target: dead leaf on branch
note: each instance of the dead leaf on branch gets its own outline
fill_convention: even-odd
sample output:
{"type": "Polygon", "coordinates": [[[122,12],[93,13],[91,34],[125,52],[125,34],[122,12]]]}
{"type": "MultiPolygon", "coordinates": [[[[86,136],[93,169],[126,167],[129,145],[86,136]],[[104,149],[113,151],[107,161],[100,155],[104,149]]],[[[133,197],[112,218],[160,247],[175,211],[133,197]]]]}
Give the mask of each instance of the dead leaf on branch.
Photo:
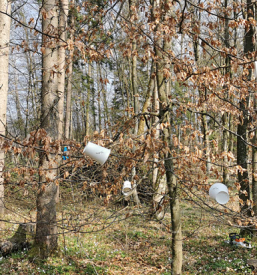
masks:
{"type": "Polygon", "coordinates": [[[244,201],[241,199],[239,199],[239,203],[242,205],[244,205],[244,201]]]}
{"type": "Polygon", "coordinates": [[[65,180],[68,176],[69,178],[69,172],[67,171],[65,171],[63,177],[65,180]]]}
{"type": "Polygon", "coordinates": [[[236,166],[237,171],[241,173],[242,176],[243,172],[247,171],[247,169],[243,168],[239,165],[236,166]]]}

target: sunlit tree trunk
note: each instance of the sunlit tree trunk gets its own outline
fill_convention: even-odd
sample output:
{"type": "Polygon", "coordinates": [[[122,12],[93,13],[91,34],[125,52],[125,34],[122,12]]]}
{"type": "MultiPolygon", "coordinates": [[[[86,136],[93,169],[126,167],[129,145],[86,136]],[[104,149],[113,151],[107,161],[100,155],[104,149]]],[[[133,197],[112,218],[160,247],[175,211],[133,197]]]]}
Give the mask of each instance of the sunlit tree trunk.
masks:
{"type": "MultiPolygon", "coordinates": [[[[226,186],[228,184],[229,178],[228,168],[227,167],[229,163],[227,155],[228,151],[229,133],[227,129],[229,128],[229,115],[226,111],[222,116],[223,128],[222,150],[225,154],[224,153],[223,178],[223,182],[226,186]]],[[[228,48],[230,47],[229,38],[229,29],[228,25],[229,21],[225,13],[224,17],[226,17],[225,21],[224,32],[225,43],[225,47],[228,48]]],[[[230,63],[230,59],[228,55],[226,55],[225,60],[225,62],[226,68],[224,73],[225,77],[230,77],[230,69],[229,67],[230,63]]],[[[227,88],[228,87],[224,86],[225,91],[224,95],[225,99],[228,99],[228,95],[227,88]]],[[[225,10],[227,9],[228,5],[228,0],[225,0],[225,10]]]]}
{"type": "Polygon", "coordinates": [[[100,79],[101,77],[101,70],[100,63],[98,63],[97,66],[97,97],[98,113],[98,128],[100,133],[102,126],[102,118],[101,101],[101,95],[102,87],[100,79]]]}
{"type": "MultiPolygon", "coordinates": [[[[123,79],[123,84],[124,84],[123,86],[126,93],[126,102],[124,101],[123,105],[126,106],[126,109],[129,110],[130,106],[130,89],[127,76],[125,72],[124,64],[121,64],[121,68],[123,79]]],[[[129,117],[129,112],[128,110],[127,113],[127,117],[129,117]]],[[[123,100],[125,97],[124,95],[123,100]]]]}
{"type": "MultiPolygon", "coordinates": [[[[107,85],[103,85],[103,98],[104,112],[105,120],[104,124],[105,122],[105,127],[109,127],[106,129],[109,129],[110,121],[110,115],[108,107],[107,94],[107,85]]],[[[112,132],[110,131],[109,130],[109,135],[112,136],[112,132]]],[[[106,72],[105,78],[107,78],[107,74],[106,72]]]]}
{"type": "Polygon", "coordinates": [[[69,50],[68,66],[67,75],[67,79],[66,98],[66,107],[65,126],[65,138],[70,140],[71,136],[71,127],[72,123],[71,119],[72,113],[71,105],[72,89],[72,84],[73,64],[73,57],[74,49],[73,45],[74,37],[74,0],[70,0],[70,29],[69,35],[70,33],[70,38],[69,38],[71,42],[69,50]]]}
{"type": "MultiPolygon", "coordinates": [[[[203,108],[201,116],[202,129],[203,135],[204,146],[204,150],[206,162],[206,174],[209,175],[210,173],[211,168],[210,151],[209,132],[207,120],[207,116],[205,114],[207,109],[203,108]]],[[[195,61],[198,66],[200,62],[199,41],[198,34],[195,34],[193,44],[195,61]]],[[[196,8],[194,12],[195,16],[193,24],[195,24],[196,28],[200,28],[201,24],[201,14],[196,8]]],[[[204,102],[205,98],[205,94],[204,96],[205,91],[200,90],[199,93],[199,100],[204,102]]],[[[197,2],[199,3],[201,1],[200,0],[197,2]]]]}
{"type": "MultiPolygon", "coordinates": [[[[133,100],[134,114],[137,115],[139,110],[139,96],[138,92],[137,73],[137,50],[136,39],[132,38],[132,48],[131,69],[131,79],[133,100]]],[[[136,1],[134,0],[129,0],[130,19],[132,22],[136,20],[137,15],[135,11],[136,11],[136,1]]],[[[133,194],[134,200],[138,205],[140,202],[137,191],[136,185],[136,181],[134,179],[133,183],[133,187],[134,189],[133,194]]],[[[138,131],[138,119],[139,118],[135,117],[134,134],[137,135],[138,131]]],[[[135,166],[134,168],[133,166],[132,173],[132,178],[135,178],[136,172],[135,166]]]]}
{"type": "MultiPolygon", "coordinates": [[[[153,169],[153,188],[154,192],[153,197],[153,208],[155,215],[157,219],[162,219],[164,216],[165,212],[164,205],[162,205],[163,199],[165,195],[167,188],[167,180],[166,175],[161,175],[159,172],[159,163],[158,165],[159,157],[159,153],[156,152],[156,158],[154,158],[153,169]]],[[[160,110],[159,103],[158,91],[157,82],[155,86],[154,84],[153,101],[153,112],[158,114],[160,110]]],[[[160,138],[160,127],[158,122],[159,120],[158,116],[154,116],[153,119],[153,128],[155,128],[155,138],[158,139],[160,138]]]]}
{"type": "Polygon", "coordinates": [[[65,59],[65,49],[67,36],[66,32],[68,16],[69,5],[68,0],[59,0],[59,17],[58,30],[59,34],[58,51],[58,95],[59,99],[58,104],[58,139],[61,139],[63,137],[64,129],[64,102],[65,80],[65,66],[66,68],[65,59]]]}
{"type": "MultiPolygon", "coordinates": [[[[145,101],[143,105],[141,113],[145,113],[148,111],[148,107],[149,107],[151,103],[151,98],[153,93],[155,78],[156,77],[152,77],[153,70],[154,64],[153,60],[151,63],[151,69],[149,73],[150,73],[149,81],[147,91],[146,98],[145,96],[145,101]]],[[[144,116],[140,116],[138,130],[138,135],[140,135],[144,133],[145,129],[145,118],[144,116]]]]}
{"type": "MultiPolygon", "coordinates": [[[[7,101],[8,89],[8,77],[9,55],[9,49],[10,31],[11,19],[8,15],[11,11],[11,2],[6,0],[0,0],[0,62],[1,66],[0,71],[0,134],[5,136],[6,122],[7,101]]],[[[3,175],[5,152],[0,148],[0,215],[4,215],[4,179],[3,175]]],[[[2,145],[3,139],[0,139],[0,146],[2,145]]]]}
{"type": "MultiPolygon", "coordinates": [[[[24,134],[25,138],[26,138],[29,132],[30,125],[29,121],[32,112],[35,120],[37,119],[37,113],[36,115],[35,105],[33,101],[33,94],[35,93],[33,85],[35,85],[35,81],[33,69],[33,55],[31,51],[27,51],[25,55],[27,63],[28,77],[28,84],[26,100],[25,120],[25,124],[23,128],[24,130],[24,134]],[[30,100],[32,104],[31,107],[32,110],[28,110],[30,109],[29,104],[30,100]]],[[[31,40],[30,39],[29,34],[29,30],[26,28],[24,28],[25,36],[27,41],[31,40]]],[[[22,16],[25,23],[25,16],[23,13],[22,16]]]]}
{"type": "MultiPolygon", "coordinates": [[[[169,70],[169,60],[166,54],[171,48],[171,40],[163,39],[159,34],[163,34],[160,26],[158,23],[156,27],[155,38],[156,72],[158,93],[158,95],[160,102],[160,107],[159,116],[162,120],[163,123],[167,123],[169,125],[163,129],[163,140],[165,145],[166,143],[170,150],[166,153],[164,162],[166,173],[167,182],[170,204],[172,238],[171,251],[172,257],[171,270],[172,274],[177,275],[182,273],[182,238],[179,197],[178,189],[179,185],[175,176],[174,166],[171,153],[173,148],[172,138],[171,140],[172,132],[172,124],[171,113],[167,108],[170,103],[166,93],[164,69],[169,70]]],[[[157,9],[157,12],[163,11],[162,18],[169,16],[170,10],[166,7],[172,7],[172,3],[170,0],[160,1],[154,1],[154,9],[157,9]]]]}
{"type": "MultiPolygon", "coordinates": [[[[17,115],[17,125],[19,129],[19,132],[23,137],[22,133],[25,127],[24,122],[22,115],[20,102],[19,98],[18,87],[18,78],[16,74],[15,73],[14,88],[15,103],[17,115]]],[[[27,95],[26,101],[27,107],[28,105],[28,97],[27,95]]],[[[28,111],[28,106],[27,109],[25,111],[27,117],[28,111]]]]}
{"type": "MultiPolygon", "coordinates": [[[[55,46],[50,46],[57,43],[53,36],[58,36],[58,8],[52,0],[45,0],[43,3],[43,8],[46,12],[46,13],[42,20],[43,39],[42,46],[43,50],[42,59],[42,79],[41,102],[41,128],[47,132],[48,136],[49,137],[42,140],[42,145],[45,150],[53,151],[52,150],[49,143],[58,137],[58,111],[57,107],[59,98],[58,93],[58,77],[55,71],[55,65],[58,64],[58,52],[55,46]]],[[[40,153],[39,174],[39,187],[36,204],[37,209],[36,233],[34,246],[31,252],[31,258],[46,258],[58,248],[57,239],[58,241],[56,218],[56,206],[57,186],[55,180],[57,173],[57,158],[55,154],[51,154],[40,153]]]]}
{"type": "MultiPolygon", "coordinates": [[[[137,46],[136,39],[137,38],[133,37],[131,42],[132,44],[132,48],[131,67],[131,77],[133,105],[134,109],[134,114],[137,115],[139,110],[139,96],[138,89],[137,70],[137,46]]],[[[137,10],[136,3],[138,3],[134,0],[129,0],[130,18],[131,21],[133,22],[137,20],[137,16],[136,11],[137,10]]],[[[139,132],[138,131],[138,119],[136,116],[135,121],[135,133],[139,132]]]]}
{"type": "Polygon", "coordinates": [[[90,63],[88,63],[88,80],[87,91],[86,104],[86,108],[85,125],[86,130],[85,132],[86,136],[89,136],[90,132],[90,115],[89,117],[90,111],[90,100],[92,85],[92,64],[90,63]]]}
{"type": "Polygon", "coordinates": [[[93,121],[93,131],[96,131],[97,129],[97,118],[95,102],[95,93],[94,80],[93,82],[94,76],[94,67],[92,62],[91,65],[92,87],[90,84],[91,89],[90,92],[90,96],[89,101],[91,98],[92,103],[90,105],[92,113],[93,121]]]}

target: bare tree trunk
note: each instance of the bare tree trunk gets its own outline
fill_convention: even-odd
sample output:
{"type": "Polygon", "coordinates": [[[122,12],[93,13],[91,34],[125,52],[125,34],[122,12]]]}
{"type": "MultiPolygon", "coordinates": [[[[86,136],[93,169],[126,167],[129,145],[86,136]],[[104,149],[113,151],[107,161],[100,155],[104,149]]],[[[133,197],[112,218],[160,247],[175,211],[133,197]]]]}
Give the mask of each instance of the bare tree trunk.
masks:
{"type": "MultiPolygon", "coordinates": [[[[16,74],[15,76],[14,93],[15,99],[15,103],[17,115],[17,124],[19,129],[19,133],[22,134],[22,132],[25,127],[24,122],[22,116],[20,103],[18,91],[18,79],[16,74]]],[[[26,117],[28,114],[28,107],[27,107],[26,113],[26,117]]],[[[28,95],[26,100],[27,102],[27,106],[28,106],[28,95]]]]}
{"type": "Polygon", "coordinates": [[[96,115],[95,99],[95,91],[94,86],[93,82],[94,84],[93,78],[94,80],[94,67],[92,62],[91,71],[92,78],[91,95],[92,103],[90,107],[91,107],[93,119],[93,131],[96,131],[97,129],[96,125],[97,123],[96,124],[97,118],[96,120],[97,113],[96,115]]]}
{"type": "MultiPolygon", "coordinates": [[[[122,73],[121,71],[123,78],[123,83],[122,81],[124,87],[125,93],[126,91],[126,103],[124,99],[125,99],[124,95],[122,93],[123,97],[123,105],[127,107],[126,108],[128,111],[130,107],[130,95],[129,91],[130,89],[129,84],[127,78],[127,74],[126,76],[125,71],[124,64],[121,64],[121,69],[122,73]]],[[[127,111],[127,117],[129,117],[129,113],[131,112],[127,111]]]]}
{"type": "Polygon", "coordinates": [[[102,121],[101,117],[102,119],[101,104],[101,90],[102,90],[101,86],[101,82],[100,80],[101,76],[101,72],[100,69],[101,71],[100,63],[98,63],[97,66],[97,97],[98,113],[98,124],[99,132],[101,131],[102,125],[102,121]]]}
{"type": "MultiPolygon", "coordinates": [[[[257,145],[257,130],[254,131],[254,136],[252,140],[252,142],[254,146],[252,146],[252,192],[253,208],[254,214],[256,217],[257,213],[257,150],[255,146],[257,145]]],[[[253,108],[255,111],[254,118],[253,116],[253,121],[256,121],[257,115],[257,111],[256,113],[257,107],[257,101],[256,94],[254,94],[253,97],[253,104],[254,104],[253,108]]],[[[254,74],[255,78],[255,81],[257,81],[257,67],[255,62],[254,74]]],[[[255,21],[257,18],[257,4],[255,1],[255,15],[254,13],[255,21]]],[[[256,37],[256,26],[254,29],[254,34],[256,37]]],[[[257,47],[257,46],[255,43],[255,51],[257,47]]],[[[256,236],[256,231],[255,229],[254,235],[256,236]]]]}
{"type": "MultiPolygon", "coordinates": [[[[241,212],[247,212],[244,214],[249,214],[248,207],[246,203],[250,198],[250,193],[249,178],[247,162],[248,162],[248,152],[246,143],[247,137],[248,118],[248,114],[247,109],[249,100],[249,96],[248,94],[240,101],[239,105],[241,112],[241,119],[239,119],[243,122],[238,124],[237,133],[238,134],[237,139],[237,164],[241,166],[245,170],[241,173],[239,170],[238,175],[238,180],[241,186],[240,191],[244,191],[239,193],[239,198],[244,202],[240,206],[241,212]]],[[[254,52],[253,35],[254,33],[252,24],[249,28],[249,30],[247,26],[245,30],[244,53],[247,55],[248,52],[254,52]]],[[[247,19],[253,19],[253,4],[251,0],[247,0],[247,19]]],[[[251,80],[251,71],[249,71],[248,79],[251,80]]],[[[240,233],[244,233],[243,231],[240,233]]]]}
{"type": "MultiPolygon", "coordinates": [[[[5,130],[6,128],[6,114],[7,106],[8,84],[8,77],[9,55],[9,50],[10,30],[11,20],[9,16],[4,14],[5,13],[10,14],[11,10],[11,2],[7,0],[0,0],[0,62],[1,66],[0,71],[0,126],[0,134],[5,136],[6,132],[5,130]]],[[[0,215],[4,215],[4,181],[3,174],[5,154],[1,147],[0,148],[0,215]]],[[[0,140],[0,145],[2,145],[3,139],[0,140]]]]}
{"type": "MultiPolygon", "coordinates": [[[[108,106],[107,97],[106,95],[107,91],[107,87],[106,83],[100,83],[102,84],[102,88],[101,90],[103,98],[103,99],[104,121],[105,128],[106,130],[108,129],[107,127],[110,123],[110,118],[108,106]]],[[[107,72],[103,75],[101,74],[105,72],[102,72],[100,69],[100,77],[103,79],[107,79],[107,72]]],[[[110,136],[111,136],[111,131],[109,132],[110,136]]]]}
{"type": "MultiPolygon", "coordinates": [[[[72,84],[73,64],[73,55],[74,49],[72,45],[69,50],[68,69],[67,79],[66,98],[66,108],[65,127],[65,138],[67,139],[71,138],[71,126],[72,122],[71,118],[72,114],[71,104],[72,90],[72,84]]],[[[74,5],[74,0],[71,0],[70,3],[70,39],[73,43],[74,39],[74,17],[73,13],[74,5]]]]}
{"type": "MultiPolygon", "coordinates": [[[[139,96],[138,92],[137,73],[137,55],[136,50],[137,52],[137,47],[135,38],[133,38],[132,41],[132,52],[131,67],[130,65],[131,71],[130,71],[132,90],[132,96],[133,100],[134,114],[137,115],[139,110],[139,96]]],[[[136,0],[129,0],[129,4],[130,20],[135,20],[135,15],[136,17],[135,10],[136,0]]],[[[140,204],[140,202],[137,191],[136,184],[135,180],[134,179],[133,189],[134,189],[133,193],[134,201],[138,204],[140,204]]],[[[136,136],[138,132],[138,119],[139,118],[135,117],[135,123],[133,131],[133,132],[136,136]]],[[[137,168],[133,167],[132,172],[132,179],[135,177],[136,173],[136,169],[137,168]]]]}
{"type": "MultiPolygon", "coordinates": [[[[173,124],[170,115],[171,115],[167,108],[169,101],[166,93],[166,89],[165,85],[166,83],[164,75],[164,69],[169,70],[169,61],[166,55],[165,55],[171,47],[171,42],[160,37],[158,35],[161,31],[159,24],[156,27],[155,54],[156,56],[156,72],[158,92],[159,99],[161,103],[160,108],[159,116],[162,120],[163,123],[167,122],[170,126],[163,128],[163,138],[164,144],[167,144],[171,150],[165,155],[164,163],[165,167],[170,203],[171,218],[172,238],[171,250],[172,254],[172,259],[171,268],[172,274],[177,275],[182,273],[182,236],[181,225],[180,212],[179,199],[178,188],[179,186],[175,176],[173,160],[171,154],[173,147],[171,136],[172,136],[172,126],[173,124]]],[[[169,15],[170,10],[166,8],[172,6],[169,0],[165,0],[163,1],[154,1],[154,8],[156,8],[164,11],[163,18],[169,15]]]]}
{"type": "MultiPolygon", "coordinates": [[[[56,218],[56,206],[57,186],[55,182],[57,171],[58,156],[55,157],[55,154],[51,153],[52,149],[48,146],[50,141],[58,138],[58,113],[57,106],[59,97],[58,94],[58,78],[56,73],[54,73],[54,67],[58,62],[58,52],[55,47],[50,47],[57,42],[53,39],[43,34],[43,44],[42,46],[44,49],[42,57],[42,74],[43,74],[41,95],[42,99],[41,112],[41,128],[45,130],[48,136],[44,139],[42,139],[42,147],[51,152],[47,154],[45,153],[40,153],[39,174],[39,181],[40,183],[36,201],[37,209],[37,217],[35,243],[30,253],[30,259],[36,260],[38,258],[46,258],[54,252],[58,248],[57,239],[58,241],[56,218]]],[[[48,33],[52,36],[58,36],[58,8],[52,0],[45,0],[43,3],[43,7],[46,13],[42,20],[42,29],[44,34],[48,33]]]]}
{"type": "MultiPolygon", "coordinates": [[[[228,124],[229,120],[229,115],[226,111],[222,116],[223,128],[223,134],[222,151],[225,152],[223,164],[223,183],[228,186],[229,178],[229,174],[228,169],[227,167],[229,163],[227,155],[228,151],[228,147],[229,133],[226,129],[230,128],[228,124]]],[[[225,39],[225,47],[228,48],[230,47],[229,39],[229,35],[228,18],[226,18],[225,21],[224,33],[225,39]]],[[[228,55],[226,55],[225,62],[226,66],[225,73],[225,77],[230,74],[229,63],[230,65],[230,59],[228,55]]],[[[227,100],[228,98],[228,94],[227,89],[228,88],[224,87],[226,91],[224,96],[227,100]]],[[[228,4],[228,0],[225,0],[225,11],[227,8],[228,4]]]]}
{"type": "MultiPolygon", "coordinates": [[[[65,49],[67,37],[66,38],[67,33],[66,30],[67,26],[68,16],[69,5],[68,0],[59,0],[59,13],[58,20],[59,18],[58,27],[58,34],[59,38],[58,45],[58,114],[58,134],[57,139],[62,139],[64,134],[64,103],[65,81],[65,67],[66,67],[65,63],[65,58],[66,54],[65,53],[65,49]]],[[[60,194],[60,189],[58,184],[57,189],[56,202],[58,203],[59,202],[60,194]]],[[[61,163],[61,158],[60,156],[58,162],[61,163]]],[[[61,148],[60,148],[60,154],[61,152],[61,148]]]]}
{"type": "MultiPolygon", "coordinates": [[[[203,133],[204,146],[204,150],[206,162],[206,174],[209,175],[210,173],[211,167],[210,152],[209,133],[208,129],[207,116],[203,114],[201,114],[202,129],[203,133]]],[[[199,51],[199,39],[197,33],[195,36],[194,45],[194,49],[195,61],[197,64],[198,66],[200,54],[199,51]]],[[[196,11],[198,10],[196,8],[194,12],[195,16],[195,20],[200,24],[201,20],[201,13],[196,11]]],[[[204,100],[204,93],[203,91],[199,91],[199,100],[204,100]]],[[[206,113],[206,110],[203,110],[203,113],[206,113]]],[[[200,2],[199,0],[198,5],[200,2]]]]}
{"type": "Polygon", "coordinates": [[[66,37],[66,31],[68,16],[68,11],[69,5],[68,0],[59,0],[59,9],[60,9],[58,29],[59,34],[58,51],[58,95],[59,99],[58,104],[58,139],[61,139],[63,137],[64,129],[63,130],[64,122],[64,102],[65,80],[65,55],[66,37]]]}
{"type": "MultiPolygon", "coordinates": [[[[107,87],[105,84],[103,87],[103,101],[104,107],[105,123],[105,128],[110,129],[109,128],[110,122],[110,116],[108,107],[107,96],[106,97],[107,91],[107,87]],[[108,125],[108,128],[107,127],[108,125]]],[[[112,136],[112,132],[110,131],[109,130],[109,135],[112,136]]],[[[106,72],[105,78],[107,78],[107,74],[106,72]]]]}
{"type": "MultiPolygon", "coordinates": [[[[36,107],[36,101],[37,95],[39,91],[38,86],[36,79],[35,71],[33,69],[35,64],[35,60],[33,60],[34,56],[32,52],[33,51],[27,51],[25,55],[27,63],[28,69],[27,67],[28,73],[28,84],[26,100],[26,104],[24,134],[25,138],[28,136],[30,129],[32,125],[30,125],[31,118],[31,114],[33,114],[34,123],[36,122],[37,124],[39,117],[39,113],[36,107]],[[31,103],[31,108],[30,105],[30,101],[31,103]]],[[[30,41],[30,32],[28,28],[24,28],[25,35],[26,39],[26,41],[30,41]]],[[[25,15],[23,14],[22,13],[22,17],[25,23],[26,20],[25,15]]],[[[38,128],[38,123],[37,126],[38,128]]]]}
{"type": "MultiPolygon", "coordinates": [[[[137,39],[133,38],[131,44],[132,42],[132,49],[131,68],[131,76],[132,92],[133,104],[134,110],[134,114],[137,115],[139,111],[139,98],[138,89],[137,70],[137,45],[136,40],[137,39]]],[[[138,3],[134,0],[129,0],[130,19],[131,21],[135,21],[137,16],[136,11],[136,3],[138,3]]],[[[138,131],[138,119],[136,116],[135,121],[135,131],[133,132],[137,133],[138,131]]]]}
{"type": "MultiPolygon", "coordinates": [[[[257,213],[257,150],[255,146],[257,145],[257,131],[255,130],[254,136],[252,140],[253,145],[255,145],[252,148],[252,192],[253,208],[254,214],[256,217],[257,213]]],[[[257,107],[257,100],[255,96],[254,98],[254,108],[256,111],[257,107]]],[[[256,118],[255,119],[256,121],[256,118]]]]}
{"type": "MultiPolygon", "coordinates": [[[[147,94],[145,98],[145,101],[142,108],[142,113],[148,112],[147,111],[147,110],[150,105],[151,101],[151,97],[153,93],[155,77],[152,77],[153,70],[154,66],[154,62],[152,60],[151,65],[150,76],[147,90],[147,94]]],[[[145,117],[141,116],[140,115],[138,130],[138,135],[140,135],[144,133],[145,127],[145,117]]]]}
{"type": "MultiPolygon", "coordinates": [[[[155,215],[157,219],[161,219],[164,217],[165,211],[165,210],[162,204],[164,196],[165,196],[167,188],[167,181],[166,174],[164,175],[160,175],[159,172],[158,164],[157,163],[159,158],[154,158],[153,171],[153,188],[154,192],[153,197],[153,208],[155,215]]],[[[153,99],[153,111],[157,113],[158,112],[160,111],[159,101],[158,94],[158,88],[156,84],[154,88],[153,99]]],[[[156,130],[155,136],[156,140],[160,138],[160,128],[158,123],[157,125],[159,118],[157,117],[153,117],[153,123],[156,130]]],[[[159,157],[159,152],[158,155],[159,157]]]]}
{"type": "Polygon", "coordinates": [[[89,81],[87,89],[86,107],[86,115],[85,120],[86,136],[89,136],[90,132],[89,122],[90,118],[89,116],[90,112],[90,98],[92,86],[92,67],[91,63],[88,63],[88,75],[89,81]]]}

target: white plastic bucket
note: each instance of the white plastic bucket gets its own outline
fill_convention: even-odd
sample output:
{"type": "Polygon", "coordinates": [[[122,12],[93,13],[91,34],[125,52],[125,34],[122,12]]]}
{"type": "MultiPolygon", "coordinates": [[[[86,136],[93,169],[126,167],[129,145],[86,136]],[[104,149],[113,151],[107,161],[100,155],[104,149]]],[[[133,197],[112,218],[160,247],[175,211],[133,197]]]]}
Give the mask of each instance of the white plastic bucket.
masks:
{"type": "Polygon", "coordinates": [[[95,144],[91,142],[88,142],[86,146],[83,151],[83,153],[87,155],[98,162],[102,165],[105,163],[108,158],[111,151],[111,150],[95,144]]]}
{"type": "Polygon", "coordinates": [[[257,61],[255,61],[254,64],[254,76],[256,80],[257,77],[257,61]]]}
{"type": "Polygon", "coordinates": [[[123,185],[122,192],[125,196],[129,195],[129,193],[132,189],[132,186],[130,181],[125,181],[123,185]]]}
{"type": "Polygon", "coordinates": [[[226,204],[229,200],[229,195],[227,186],[221,183],[216,183],[212,185],[209,190],[209,195],[214,199],[220,204],[226,204]]]}

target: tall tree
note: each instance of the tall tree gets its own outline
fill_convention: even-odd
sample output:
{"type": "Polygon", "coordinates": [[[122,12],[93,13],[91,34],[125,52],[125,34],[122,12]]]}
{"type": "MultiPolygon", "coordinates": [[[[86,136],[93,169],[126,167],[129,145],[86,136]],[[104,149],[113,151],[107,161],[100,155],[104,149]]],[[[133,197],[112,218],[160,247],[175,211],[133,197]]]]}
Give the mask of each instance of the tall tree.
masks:
{"type": "MultiPolygon", "coordinates": [[[[229,129],[229,115],[226,111],[222,116],[223,128],[223,134],[222,149],[225,154],[224,155],[223,176],[223,183],[227,185],[229,180],[229,175],[227,165],[228,167],[228,156],[227,158],[229,143],[229,133],[227,129],[229,129]]],[[[225,0],[224,5],[225,10],[224,11],[225,22],[224,29],[224,40],[225,46],[228,50],[230,46],[229,33],[229,25],[228,27],[229,21],[228,17],[229,15],[227,11],[227,10],[229,2],[228,0],[225,0]]],[[[230,59],[229,55],[226,55],[225,60],[225,68],[224,72],[225,78],[230,79],[231,73],[229,63],[230,65],[230,59]]],[[[224,85],[225,94],[224,92],[225,101],[226,100],[228,100],[228,89],[227,85],[224,85]]]]}
{"type": "Polygon", "coordinates": [[[42,15],[42,29],[43,33],[42,46],[42,79],[41,102],[41,114],[42,148],[46,151],[40,154],[39,171],[39,188],[37,196],[37,210],[36,233],[34,246],[31,252],[32,257],[37,256],[40,258],[47,258],[52,252],[56,250],[58,245],[57,242],[58,236],[56,220],[56,208],[57,186],[55,180],[57,173],[57,166],[58,162],[56,158],[56,153],[49,144],[58,138],[58,111],[57,107],[59,99],[58,90],[58,73],[55,68],[58,63],[58,53],[56,45],[58,34],[58,6],[52,0],[45,0],[42,5],[43,14],[42,15]]]}
{"type": "MultiPolygon", "coordinates": [[[[2,146],[3,142],[3,137],[6,133],[5,128],[6,130],[6,114],[7,106],[8,84],[8,77],[9,55],[9,49],[10,31],[11,19],[10,15],[11,9],[11,1],[7,0],[0,0],[0,62],[1,66],[0,71],[0,99],[1,97],[0,104],[0,135],[2,135],[2,139],[0,141],[0,146],[2,146]]],[[[5,155],[4,150],[0,147],[0,214],[4,214],[4,180],[3,176],[4,162],[5,155]]]]}
{"type": "MultiPolygon", "coordinates": [[[[255,216],[257,215],[257,147],[256,149],[257,141],[257,131],[256,129],[253,133],[254,135],[252,140],[253,144],[252,151],[252,197],[254,204],[253,203],[253,208],[255,216]]],[[[257,98],[254,93],[253,106],[255,111],[257,108],[257,98]]],[[[257,64],[255,60],[254,73],[255,81],[257,81],[257,64]]],[[[257,3],[255,2],[254,8],[254,12],[255,20],[257,20],[257,3]]],[[[256,121],[256,112],[253,117],[253,120],[256,121]]],[[[256,37],[256,28],[254,28],[254,34],[256,37]]],[[[257,50],[257,46],[255,42],[255,50],[257,50]]]]}
{"type": "MultiPolygon", "coordinates": [[[[137,67],[137,54],[138,56],[137,49],[137,45],[136,38],[135,36],[136,32],[132,34],[131,45],[132,43],[131,52],[132,55],[131,60],[131,79],[132,89],[133,101],[134,113],[137,115],[139,111],[139,96],[138,92],[137,67]]],[[[132,23],[133,22],[137,21],[138,16],[136,11],[137,11],[136,1],[134,0],[129,0],[130,19],[132,23]]],[[[135,134],[137,134],[138,130],[138,118],[136,118],[135,125],[135,134]]]]}
{"type": "MultiPolygon", "coordinates": [[[[240,110],[240,119],[241,123],[238,124],[237,133],[237,164],[241,166],[244,170],[238,172],[238,179],[241,186],[239,197],[241,201],[240,206],[242,212],[249,209],[246,201],[250,199],[250,189],[248,169],[248,157],[247,134],[247,130],[249,122],[248,117],[248,112],[247,110],[249,102],[249,92],[246,88],[245,90],[241,92],[241,96],[239,104],[240,110]]],[[[251,60],[253,56],[250,54],[254,51],[253,36],[254,32],[252,23],[250,26],[246,25],[245,29],[244,52],[246,59],[251,60]]],[[[253,18],[254,13],[253,10],[253,4],[251,0],[247,0],[246,11],[247,19],[250,23],[253,18]]],[[[251,80],[251,70],[248,70],[248,73],[243,76],[245,81],[251,80]]]]}
{"type": "Polygon", "coordinates": [[[88,79],[87,92],[86,101],[85,105],[86,109],[85,124],[85,135],[88,136],[90,132],[90,102],[90,98],[92,87],[92,64],[90,63],[88,63],[88,76],[87,81],[88,79]]]}
{"type": "Polygon", "coordinates": [[[72,138],[71,137],[71,130],[72,122],[71,124],[72,111],[71,107],[72,89],[72,82],[73,68],[73,64],[74,44],[73,46],[74,40],[74,36],[75,28],[74,30],[75,25],[74,18],[75,6],[74,0],[70,0],[70,5],[69,14],[70,12],[69,33],[70,37],[69,38],[70,43],[68,43],[69,47],[69,58],[67,58],[68,63],[67,76],[66,100],[66,111],[64,132],[66,133],[64,135],[66,139],[72,138]]]}
{"type": "MultiPolygon", "coordinates": [[[[199,36],[201,33],[201,14],[199,10],[195,7],[194,8],[194,15],[192,19],[192,25],[194,30],[193,42],[194,56],[197,67],[200,65],[200,51],[199,36]]],[[[209,177],[211,167],[210,154],[209,130],[208,127],[207,117],[206,112],[207,114],[206,108],[202,108],[201,120],[204,145],[204,150],[206,162],[206,173],[209,177]]],[[[202,88],[203,89],[199,89],[199,104],[202,105],[204,104],[201,104],[205,101],[205,97],[206,89],[202,88]]],[[[198,5],[200,2],[200,0],[198,0],[198,5]]]]}
{"type": "MultiPolygon", "coordinates": [[[[166,36],[161,24],[168,24],[164,21],[168,18],[172,17],[171,13],[173,5],[171,0],[165,0],[163,1],[159,0],[157,1],[153,1],[153,18],[156,22],[155,37],[154,45],[156,58],[156,72],[158,95],[160,103],[159,116],[162,122],[167,125],[167,126],[162,129],[164,145],[165,143],[169,149],[166,153],[164,162],[166,174],[169,195],[171,216],[172,240],[171,250],[172,252],[172,265],[171,263],[172,274],[181,274],[182,270],[182,232],[180,214],[178,186],[178,182],[175,176],[174,165],[172,157],[173,144],[171,139],[173,126],[170,109],[171,107],[169,97],[166,92],[166,79],[169,78],[170,65],[168,53],[170,52],[171,46],[171,39],[167,36],[166,36]]],[[[169,28],[173,28],[175,26],[169,23],[169,28]]]]}
{"type": "Polygon", "coordinates": [[[65,81],[65,69],[66,65],[65,60],[65,51],[67,36],[67,30],[66,32],[67,26],[68,16],[69,4],[68,0],[59,0],[59,12],[58,33],[59,37],[58,48],[58,98],[59,96],[58,105],[58,137],[60,140],[63,136],[64,130],[64,122],[64,103],[65,81]]]}

